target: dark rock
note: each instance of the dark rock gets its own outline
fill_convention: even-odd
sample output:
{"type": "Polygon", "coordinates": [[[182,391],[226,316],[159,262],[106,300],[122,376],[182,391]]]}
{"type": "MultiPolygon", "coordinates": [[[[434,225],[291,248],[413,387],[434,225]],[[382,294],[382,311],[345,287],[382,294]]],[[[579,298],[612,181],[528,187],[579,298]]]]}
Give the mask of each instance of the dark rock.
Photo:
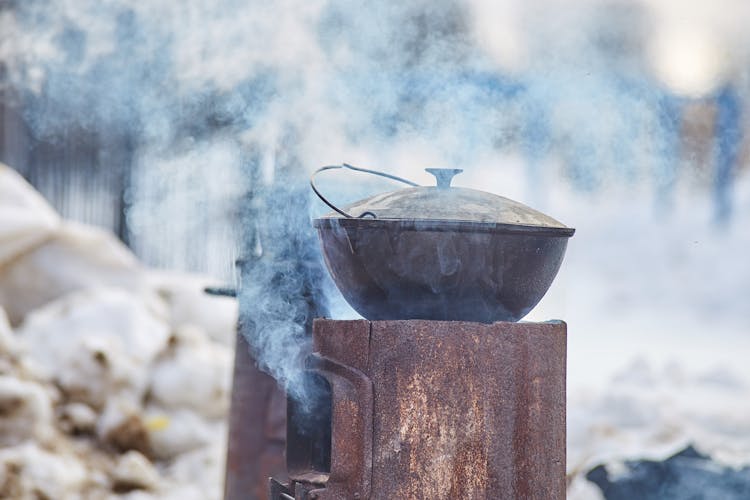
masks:
{"type": "Polygon", "coordinates": [[[606,500],[630,500],[634,499],[649,500],[691,500],[708,499],[737,500],[750,498],[750,467],[735,469],[718,464],[699,452],[692,445],[663,461],[639,460],[625,462],[626,472],[611,478],[605,464],[597,466],[587,473],[586,478],[600,488],[606,500]]]}

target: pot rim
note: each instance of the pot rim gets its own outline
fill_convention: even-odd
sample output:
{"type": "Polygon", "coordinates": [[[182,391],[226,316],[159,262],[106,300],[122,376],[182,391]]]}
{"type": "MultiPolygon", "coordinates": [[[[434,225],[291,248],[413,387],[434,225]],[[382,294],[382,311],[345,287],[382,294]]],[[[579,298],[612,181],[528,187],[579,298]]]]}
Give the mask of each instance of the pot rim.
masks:
{"type": "Polygon", "coordinates": [[[456,220],[424,219],[351,218],[336,217],[322,217],[313,219],[312,226],[318,229],[333,229],[340,227],[355,229],[387,229],[403,231],[463,232],[510,234],[516,234],[530,236],[570,237],[575,233],[575,228],[563,227],[535,226],[502,223],[456,220]]]}

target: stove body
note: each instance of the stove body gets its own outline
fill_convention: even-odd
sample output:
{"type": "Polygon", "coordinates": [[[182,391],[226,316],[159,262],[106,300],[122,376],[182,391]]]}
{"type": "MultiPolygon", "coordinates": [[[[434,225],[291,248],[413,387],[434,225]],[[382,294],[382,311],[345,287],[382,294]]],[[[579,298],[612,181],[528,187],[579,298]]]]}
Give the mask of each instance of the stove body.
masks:
{"type": "Polygon", "coordinates": [[[259,369],[255,360],[250,353],[247,341],[240,332],[236,338],[231,409],[229,416],[229,436],[227,447],[224,500],[267,500],[268,494],[265,482],[269,476],[285,477],[284,451],[286,435],[286,397],[273,378],[259,369]]]}
{"type": "Polygon", "coordinates": [[[478,499],[525,498],[563,499],[565,495],[565,409],[566,325],[562,322],[530,323],[482,323],[415,320],[399,321],[345,321],[318,319],[313,326],[314,353],[309,357],[307,370],[313,403],[288,403],[287,446],[288,481],[271,479],[271,499],[478,499]]]}

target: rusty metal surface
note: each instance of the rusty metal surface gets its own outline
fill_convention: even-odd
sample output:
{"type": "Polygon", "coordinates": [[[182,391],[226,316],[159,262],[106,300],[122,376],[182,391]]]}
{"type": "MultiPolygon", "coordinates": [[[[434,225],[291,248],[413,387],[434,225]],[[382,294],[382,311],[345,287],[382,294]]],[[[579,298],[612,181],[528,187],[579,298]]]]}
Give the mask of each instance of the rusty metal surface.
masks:
{"type": "Polygon", "coordinates": [[[269,496],[271,500],[294,500],[293,492],[290,488],[290,485],[281,482],[273,478],[268,479],[269,492],[269,496]]]}
{"type": "MultiPolygon", "coordinates": [[[[288,409],[286,461],[291,484],[286,494],[294,492],[295,498],[327,500],[370,498],[372,470],[372,445],[373,395],[372,384],[367,376],[356,368],[315,353],[307,358],[306,377],[319,382],[308,385],[314,392],[307,395],[314,400],[304,407],[290,399],[288,409]],[[320,378],[325,382],[320,385],[320,378]]],[[[370,324],[366,322],[348,322],[335,332],[342,335],[349,333],[354,339],[358,336],[355,332],[364,333],[365,347],[370,324]]],[[[345,358],[352,353],[345,348],[357,344],[343,342],[339,345],[335,342],[328,347],[341,352],[345,358]]],[[[283,498],[276,483],[271,483],[272,500],[283,498]]],[[[330,335],[328,340],[335,340],[338,336],[330,335]]]]}
{"type": "Polygon", "coordinates": [[[361,371],[366,372],[369,362],[370,322],[366,320],[339,320],[315,319],[313,323],[313,351],[361,371]]]}
{"type": "Polygon", "coordinates": [[[564,323],[496,323],[491,325],[461,322],[403,321],[372,322],[369,374],[375,386],[373,488],[379,498],[482,499],[486,498],[533,499],[565,498],[565,372],[566,340],[564,323]]]}
{"type": "MultiPolygon", "coordinates": [[[[361,358],[368,362],[362,373],[372,381],[373,395],[371,498],[376,499],[498,499],[563,499],[565,494],[565,393],[566,325],[561,322],[539,323],[482,323],[425,321],[420,320],[369,322],[317,320],[314,329],[315,344],[321,354],[335,360],[361,364],[361,358]],[[367,357],[359,357],[367,344],[367,357]]],[[[333,450],[356,446],[340,437],[356,435],[356,431],[333,422],[333,450]]],[[[349,469],[332,460],[331,477],[339,475],[345,483],[349,469]]],[[[327,489],[325,499],[354,498],[327,489]]],[[[341,400],[349,402],[352,396],[344,391],[341,400]]],[[[334,406],[340,396],[334,388],[334,406]]]]}
{"type": "Polygon", "coordinates": [[[355,499],[370,498],[372,473],[373,399],[373,385],[365,374],[353,367],[345,365],[326,357],[314,354],[310,358],[309,363],[312,370],[326,378],[331,386],[333,396],[332,401],[331,425],[333,431],[331,435],[331,462],[329,476],[324,488],[315,494],[322,500],[355,499]]]}
{"type": "Polygon", "coordinates": [[[264,500],[269,499],[267,481],[271,475],[282,480],[286,477],[284,458],[286,402],[283,393],[271,377],[257,369],[255,361],[249,353],[247,343],[244,337],[238,333],[235,350],[235,359],[229,421],[229,429],[224,496],[225,500],[264,500]]]}

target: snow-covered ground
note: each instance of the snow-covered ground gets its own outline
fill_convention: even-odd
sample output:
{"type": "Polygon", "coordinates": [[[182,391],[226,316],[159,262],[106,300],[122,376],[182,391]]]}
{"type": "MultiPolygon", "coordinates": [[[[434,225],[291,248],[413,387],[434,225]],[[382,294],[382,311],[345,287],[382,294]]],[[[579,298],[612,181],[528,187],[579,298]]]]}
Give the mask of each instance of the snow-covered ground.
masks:
{"type": "Polygon", "coordinates": [[[128,498],[219,499],[222,489],[233,338],[237,312],[233,300],[206,296],[202,291],[208,281],[198,277],[155,272],[144,268],[115,237],[100,230],[60,220],[48,205],[13,171],[0,164],[0,498],[28,499],[35,498],[68,499],[128,498]]]}

